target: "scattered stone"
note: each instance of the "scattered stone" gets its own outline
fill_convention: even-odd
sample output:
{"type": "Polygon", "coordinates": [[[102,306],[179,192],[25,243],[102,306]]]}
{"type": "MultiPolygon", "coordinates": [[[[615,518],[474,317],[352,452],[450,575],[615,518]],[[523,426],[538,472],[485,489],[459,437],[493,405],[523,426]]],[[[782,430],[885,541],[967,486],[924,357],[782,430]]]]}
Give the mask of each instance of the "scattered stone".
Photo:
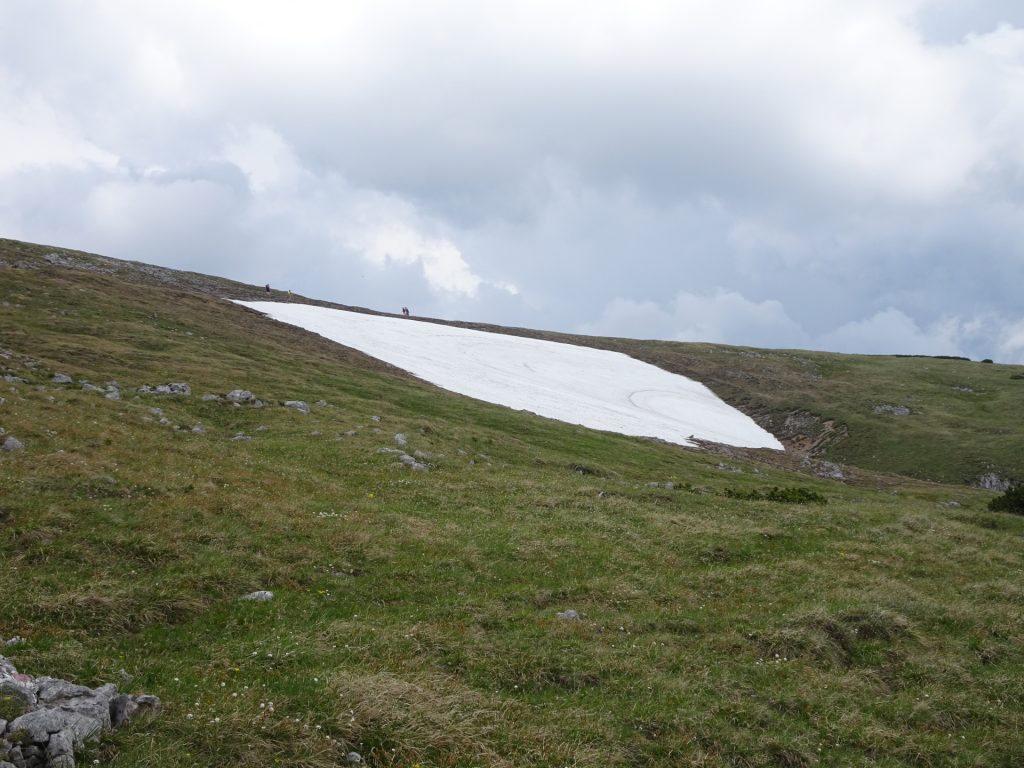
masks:
{"type": "Polygon", "coordinates": [[[243,403],[250,402],[256,399],[252,392],[242,389],[236,389],[226,394],[224,399],[234,403],[243,403]]]}
{"type": "Polygon", "coordinates": [[[423,472],[428,470],[427,466],[407,454],[403,453],[398,458],[401,463],[414,471],[423,472]]]}
{"type": "Polygon", "coordinates": [[[265,425],[261,425],[257,426],[256,431],[259,432],[267,431],[268,427],[265,425]]]}
{"type": "Polygon", "coordinates": [[[243,432],[239,432],[230,439],[233,441],[247,441],[251,440],[251,437],[247,435],[243,432]]]}
{"type": "Polygon", "coordinates": [[[873,405],[872,409],[873,413],[880,415],[906,416],[911,414],[911,410],[908,406],[885,404],[873,405]]]}
{"type": "Polygon", "coordinates": [[[292,400],[288,400],[283,403],[284,407],[292,408],[306,414],[310,413],[310,407],[304,401],[292,400]]]}
{"type": "Polygon", "coordinates": [[[742,469],[726,463],[721,462],[716,465],[716,468],[720,470],[725,471],[732,473],[741,473],[744,471],[742,469]]]}
{"type": "Polygon", "coordinates": [[[406,435],[402,433],[397,433],[394,437],[395,442],[398,446],[403,447],[407,445],[408,441],[406,435]]]}
{"type": "Polygon", "coordinates": [[[404,452],[397,448],[387,447],[382,447],[377,450],[377,453],[384,454],[399,454],[404,455],[404,452]]]}
{"type": "Polygon", "coordinates": [[[328,403],[324,400],[322,399],[315,402],[315,406],[320,407],[327,407],[328,403]]]}
{"type": "Polygon", "coordinates": [[[6,383],[13,384],[23,384],[28,382],[24,378],[11,374],[4,374],[3,379],[6,383]]]}
{"type": "Polygon", "coordinates": [[[189,385],[185,383],[170,383],[158,385],[152,392],[159,395],[172,395],[191,396],[191,389],[189,385]]]}
{"type": "Polygon", "coordinates": [[[165,426],[170,424],[171,423],[169,419],[165,417],[161,417],[158,422],[161,425],[165,426]]]}
{"type": "Polygon", "coordinates": [[[663,483],[655,482],[648,482],[646,487],[653,488],[663,488],[669,490],[674,490],[674,483],[670,482],[663,483]]]}
{"type": "Polygon", "coordinates": [[[362,756],[358,752],[352,751],[346,754],[346,762],[353,764],[361,764],[363,760],[362,756]]]}
{"type": "Polygon", "coordinates": [[[0,450],[7,452],[11,452],[24,449],[25,447],[23,443],[13,436],[7,436],[3,443],[0,446],[0,450]]]}
{"type": "Polygon", "coordinates": [[[205,429],[202,423],[197,423],[191,428],[191,432],[199,434],[205,433],[205,429]]]}
{"type": "Polygon", "coordinates": [[[350,436],[348,437],[354,436],[357,434],[357,430],[349,430],[344,433],[343,432],[344,436],[350,436]]]}
{"type": "Polygon", "coordinates": [[[375,422],[379,422],[381,421],[381,417],[377,415],[374,415],[370,417],[371,420],[375,422]]]}
{"type": "Polygon", "coordinates": [[[260,591],[255,591],[243,596],[242,600],[258,602],[266,602],[273,599],[273,592],[266,590],[258,590],[260,591]]]}
{"type": "Polygon", "coordinates": [[[222,399],[218,394],[206,393],[201,396],[201,401],[218,401],[222,399]]]}
{"type": "Polygon", "coordinates": [[[161,408],[153,407],[154,408],[150,408],[150,413],[155,416],[162,416],[163,412],[161,408]]]}
{"type": "Polygon", "coordinates": [[[428,461],[433,459],[433,455],[429,453],[420,450],[416,450],[413,454],[414,457],[422,461],[428,461]]]}
{"type": "Polygon", "coordinates": [[[310,432],[310,436],[318,436],[322,435],[322,431],[319,430],[315,430],[310,432]]]}
{"type": "Polygon", "coordinates": [[[109,387],[104,395],[107,400],[117,401],[121,400],[121,393],[117,388],[109,387]]]}
{"type": "Polygon", "coordinates": [[[73,383],[73,379],[69,375],[62,373],[55,373],[52,378],[51,381],[56,384],[69,384],[73,383]]]}
{"type": "Polygon", "coordinates": [[[962,505],[958,502],[954,500],[950,500],[943,502],[941,502],[939,506],[946,508],[960,508],[962,505]]]}
{"type": "Polygon", "coordinates": [[[104,392],[104,389],[87,381],[81,381],[81,390],[88,392],[104,392]]]}
{"type": "Polygon", "coordinates": [[[4,642],[4,645],[9,647],[12,646],[23,644],[27,642],[26,639],[17,635],[9,639],[4,642]]]}
{"type": "Polygon", "coordinates": [[[556,614],[559,619],[563,620],[572,621],[579,620],[580,617],[577,611],[573,609],[568,609],[565,611],[559,612],[556,614]]]}

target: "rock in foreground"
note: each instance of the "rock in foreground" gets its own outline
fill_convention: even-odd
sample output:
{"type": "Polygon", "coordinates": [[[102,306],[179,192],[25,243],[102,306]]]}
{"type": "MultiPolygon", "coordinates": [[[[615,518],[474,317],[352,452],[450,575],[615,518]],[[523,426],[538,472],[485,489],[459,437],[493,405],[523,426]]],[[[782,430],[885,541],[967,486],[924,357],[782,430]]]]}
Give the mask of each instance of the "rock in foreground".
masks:
{"type": "Polygon", "coordinates": [[[75,768],[74,752],[90,740],[97,740],[103,732],[118,728],[140,714],[154,714],[159,711],[160,701],[156,696],[123,694],[111,683],[92,689],[50,677],[35,678],[21,673],[4,657],[0,655],[0,765],[10,764],[20,768],[51,766],[57,768],[75,768]]]}

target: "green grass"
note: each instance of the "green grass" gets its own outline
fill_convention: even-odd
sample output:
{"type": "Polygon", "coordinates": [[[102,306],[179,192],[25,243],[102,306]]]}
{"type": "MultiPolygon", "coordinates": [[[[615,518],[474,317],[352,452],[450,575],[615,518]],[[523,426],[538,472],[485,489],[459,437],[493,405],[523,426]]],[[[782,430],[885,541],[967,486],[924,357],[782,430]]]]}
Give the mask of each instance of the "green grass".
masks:
{"type": "MultiPolygon", "coordinates": [[[[990,492],[860,472],[845,485],[740,455],[728,461],[742,472],[722,471],[718,455],[569,426],[447,394],[356,353],[215,298],[243,288],[197,276],[188,285],[126,270],[107,273],[46,266],[0,271],[0,367],[28,383],[0,385],[0,425],[25,443],[26,450],[0,454],[0,634],[29,640],[4,650],[22,671],[158,694],[166,707],[161,717],[116,734],[82,757],[118,766],[331,766],[355,748],[374,766],[1015,766],[1024,762],[1024,586],[1024,517],[987,511],[990,492]],[[100,384],[114,378],[127,388],[183,380],[193,387],[192,398],[125,395],[121,402],[48,381],[57,370],[100,384]],[[412,473],[381,452],[398,431],[433,457],[429,473],[412,473]],[[199,395],[242,387],[270,403],[262,410],[200,400],[199,395]],[[285,399],[327,400],[307,416],[277,405],[285,399]],[[154,406],[176,425],[205,424],[203,435],[158,425],[154,406]],[[254,589],[273,589],[275,600],[255,605],[237,598],[254,589]],[[557,617],[569,607],[581,614],[575,622],[557,617]]],[[[0,256],[36,267],[39,252],[18,243],[0,256]]],[[[902,359],[909,375],[953,361],[902,359]]]]}

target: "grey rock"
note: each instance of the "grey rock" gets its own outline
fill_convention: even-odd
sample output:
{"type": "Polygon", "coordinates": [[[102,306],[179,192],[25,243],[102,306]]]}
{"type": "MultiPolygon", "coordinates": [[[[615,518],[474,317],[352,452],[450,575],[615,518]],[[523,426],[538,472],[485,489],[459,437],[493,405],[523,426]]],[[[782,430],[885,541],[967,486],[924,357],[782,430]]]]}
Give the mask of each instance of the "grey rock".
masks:
{"type": "Polygon", "coordinates": [[[68,726],[67,713],[52,709],[38,709],[20,716],[9,723],[8,730],[13,733],[19,730],[25,730],[33,742],[40,743],[46,743],[49,739],[51,733],[56,733],[68,726]]]}
{"type": "Polygon", "coordinates": [[[81,384],[81,390],[88,392],[104,392],[104,389],[87,381],[83,381],[81,384]]]}
{"type": "Polygon", "coordinates": [[[414,471],[423,472],[428,470],[427,466],[418,461],[413,457],[403,453],[398,457],[400,462],[414,471]]]}
{"type": "Polygon", "coordinates": [[[255,399],[253,393],[247,390],[241,389],[235,389],[225,395],[225,399],[230,402],[239,403],[243,403],[251,401],[255,399]]]}
{"type": "Polygon", "coordinates": [[[218,401],[222,399],[219,395],[208,393],[201,396],[201,401],[218,401]]]}
{"type": "Polygon", "coordinates": [[[22,384],[27,383],[25,379],[21,377],[11,374],[4,374],[3,379],[6,383],[13,384],[22,384]]]}
{"type": "Polygon", "coordinates": [[[260,432],[267,431],[269,428],[265,425],[260,425],[258,426],[257,426],[255,431],[260,432]]]}
{"type": "Polygon", "coordinates": [[[872,412],[879,415],[907,416],[911,414],[911,408],[902,405],[882,404],[872,406],[872,412]]]}
{"type": "Polygon", "coordinates": [[[152,407],[151,409],[150,407],[150,413],[155,416],[162,416],[163,412],[161,408],[156,407],[152,407]]]}
{"type": "Polygon", "coordinates": [[[25,448],[24,444],[16,438],[8,435],[0,446],[0,450],[10,452],[21,450],[25,448]]]}
{"type": "Polygon", "coordinates": [[[407,445],[408,441],[406,435],[402,433],[397,433],[394,437],[395,443],[399,446],[403,447],[407,445]]]}
{"type": "Polygon", "coordinates": [[[254,399],[250,402],[250,406],[254,408],[263,408],[265,404],[262,400],[258,399],[254,399]]]}
{"type": "Polygon", "coordinates": [[[114,699],[110,705],[111,726],[116,729],[122,727],[125,723],[139,715],[153,715],[159,713],[161,705],[159,698],[151,695],[129,695],[121,694],[114,699]]]}
{"type": "Polygon", "coordinates": [[[328,405],[327,401],[326,401],[322,399],[317,401],[316,401],[314,405],[318,407],[325,407],[328,405]]]}
{"type": "Polygon", "coordinates": [[[165,417],[161,417],[158,422],[161,425],[165,426],[170,424],[171,423],[169,419],[165,417]]]}
{"type": "Polygon", "coordinates": [[[284,407],[293,408],[307,414],[311,411],[308,404],[303,401],[293,400],[288,400],[283,403],[284,407]]]}
{"type": "Polygon", "coordinates": [[[8,752],[7,756],[11,763],[17,768],[25,768],[25,762],[20,746],[13,746],[8,752]]]}
{"type": "Polygon", "coordinates": [[[119,389],[110,388],[105,393],[104,397],[109,400],[117,401],[121,400],[121,395],[119,389]]]}
{"type": "Polygon", "coordinates": [[[344,433],[345,436],[350,436],[348,437],[354,436],[357,434],[357,430],[349,430],[344,433]]]}
{"type": "Polygon", "coordinates": [[[345,761],[351,764],[361,764],[363,760],[362,756],[357,752],[351,751],[346,754],[345,761]]]}
{"type": "Polygon", "coordinates": [[[73,379],[69,375],[62,373],[55,373],[52,378],[51,381],[56,384],[69,384],[73,383],[73,379]]]}
{"type": "Polygon", "coordinates": [[[74,734],[69,730],[63,730],[51,736],[46,748],[46,757],[51,768],[74,768],[75,764],[73,756],[74,746],[74,734]]]}
{"type": "Polygon", "coordinates": [[[178,382],[158,385],[154,391],[156,394],[165,395],[174,395],[187,396],[191,395],[191,389],[188,384],[178,382]]]}
{"type": "Polygon", "coordinates": [[[716,465],[717,469],[728,472],[733,473],[741,473],[744,471],[742,469],[726,463],[721,462],[716,465]]]}
{"type": "Polygon", "coordinates": [[[379,422],[381,421],[381,417],[377,415],[374,415],[370,417],[371,420],[375,422],[379,422]]]}
{"type": "Polygon", "coordinates": [[[197,423],[191,428],[191,432],[199,434],[205,433],[205,428],[202,423],[197,423]]]}
{"type": "Polygon", "coordinates": [[[413,454],[414,457],[420,460],[424,461],[428,461],[433,458],[432,454],[420,450],[416,450],[413,454]]]}
{"type": "Polygon", "coordinates": [[[4,760],[0,760],[0,768],[18,768],[14,763],[8,762],[4,760]]]}
{"type": "Polygon", "coordinates": [[[232,441],[247,441],[251,440],[251,437],[247,435],[243,432],[240,432],[231,438],[232,441]]]}
{"type": "Polygon", "coordinates": [[[573,609],[568,609],[561,612],[556,613],[558,619],[564,620],[571,621],[579,620],[579,615],[577,611],[573,609]]]}
{"type": "Polygon", "coordinates": [[[255,591],[243,596],[242,600],[258,602],[266,602],[273,599],[273,592],[266,590],[258,590],[260,591],[255,591]]]}
{"type": "Polygon", "coordinates": [[[397,448],[386,447],[382,447],[377,450],[377,453],[382,454],[397,454],[404,455],[404,452],[397,448]]]}
{"type": "Polygon", "coordinates": [[[1013,484],[1010,480],[1002,478],[997,474],[993,472],[989,472],[984,474],[978,479],[977,484],[980,488],[1001,493],[1010,490],[1013,484]]]}

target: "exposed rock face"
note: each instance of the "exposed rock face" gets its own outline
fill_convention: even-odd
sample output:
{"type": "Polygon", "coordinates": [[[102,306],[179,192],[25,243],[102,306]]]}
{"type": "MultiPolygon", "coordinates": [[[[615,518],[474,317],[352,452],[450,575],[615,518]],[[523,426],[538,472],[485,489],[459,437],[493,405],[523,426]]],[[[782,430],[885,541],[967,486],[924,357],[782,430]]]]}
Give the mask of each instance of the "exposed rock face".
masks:
{"type": "Polygon", "coordinates": [[[1001,478],[1001,477],[992,471],[981,476],[977,482],[978,487],[988,490],[1003,493],[1009,490],[1013,485],[1012,481],[1001,478]]]}
{"type": "Polygon", "coordinates": [[[252,392],[242,389],[236,389],[226,394],[225,399],[231,402],[244,403],[253,401],[255,397],[252,392]]]}
{"type": "Polygon", "coordinates": [[[4,657],[0,655],[0,700],[6,720],[0,719],[0,766],[12,765],[16,768],[75,768],[74,750],[82,747],[86,741],[98,739],[104,731],[120,727],[137,715],[157,713],[161,705],[156,696],[121,694],[112,683],[93,689],[50,677],[33,678],[21,673],[4,657]]]}

